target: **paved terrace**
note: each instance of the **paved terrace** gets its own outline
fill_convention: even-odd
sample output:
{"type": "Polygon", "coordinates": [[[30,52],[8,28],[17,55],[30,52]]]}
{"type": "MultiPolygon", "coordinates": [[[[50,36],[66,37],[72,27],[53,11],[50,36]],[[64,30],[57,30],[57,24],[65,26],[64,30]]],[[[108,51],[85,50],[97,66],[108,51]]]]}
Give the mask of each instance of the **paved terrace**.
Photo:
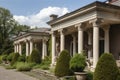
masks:
{"type": "Polygon", "coordinates": [[[1,66],[0,67],[0,80],[39,80],[37,79],[32,77],[20,72],[18,72],[15,70],[8,70],[1,66]]]}

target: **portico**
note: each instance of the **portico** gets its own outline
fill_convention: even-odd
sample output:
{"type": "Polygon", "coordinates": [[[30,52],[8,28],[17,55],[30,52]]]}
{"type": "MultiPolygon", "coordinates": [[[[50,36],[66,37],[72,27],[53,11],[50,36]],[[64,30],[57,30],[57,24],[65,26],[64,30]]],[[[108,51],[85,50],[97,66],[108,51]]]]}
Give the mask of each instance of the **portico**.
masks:
{"type": "Polygon", "coordinates": [[[22,44],[25,44],[25,49],[26,51],[25,52],[26,56],[29,56],[32,52],[33,49],[36,48],[39,50],[40,54],[41,56],[42,54],[42,59],[46,58],[44,57],[47,56],[47,44],[49,37],[49,32],[48,34],[49,28],[39,28],[41,29],[36,29],[28,31],[28,32],[23,34],[19,36],[14,39],[14,50],[15,54],[17,51],[21,56],[22,54],[23,47],[22,44]]]}
{"type": "Polygon", "coordinates": [[[109,5],[105,3],[98,2],[94,2],[94,3],[88,5],[84,7],[72,12],[65,15],[57,18],[55,15],[51,15],[51,17],[53,17],[51,21],[50,21],[47,23],[51,26],[52,36],[52,65],[54,65],[55,64],[57,55],[63,50],[66,49],[71,53],[73,54],[77,53],[81,53],[83,50],[86,51],[88,59],[90,60],[92,57],[92,63],[91,67],[95,68],[98,61],[99,57],[101,53],[108,53],[113,52],[113,56],[114,54],[114,52],[112,51],[110,51],[110,37],[109,39],[110,34],[109,30],[110,30],[111,25],[118,24],[120,24],[120,7],[112,5],[109,5]],[[56,43],[59,43],[60,47],[59,46],[60,50],[59,53],[56,48],[57,48],[56,43]],[[56,38],[59,38],[60,41],[57,42],[56,38]],[[99,43],[102,42],[103,40],[103,43],[99,43]],[[72,46],[71,44],[72,42],[72,46]],[[118,14],[115,14],[116,13],[118,14]]]}

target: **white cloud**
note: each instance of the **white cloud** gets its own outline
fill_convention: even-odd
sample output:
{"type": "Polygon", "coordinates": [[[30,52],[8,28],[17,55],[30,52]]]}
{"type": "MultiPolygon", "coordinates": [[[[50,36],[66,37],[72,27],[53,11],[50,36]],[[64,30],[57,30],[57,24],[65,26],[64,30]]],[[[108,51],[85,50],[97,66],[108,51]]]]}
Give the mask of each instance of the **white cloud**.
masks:
{"type": "Polygon", "coordinates": [[[44,8],[37,13],[32,15],[24,16],[20,15],[22,16],[14,15],[14,19],[20,23],[20,24],[24,24],[27,25],[32,26],[32,28],[36,26],[39,27],[50,27],[45,23],[50,20],[49,17],[49,15],[53,14],[57,14],[57,15],[61,16],[69,12],[68,9],[68,8],[53,7],[52,7],[47,7],[49,8],[44,8]]]}

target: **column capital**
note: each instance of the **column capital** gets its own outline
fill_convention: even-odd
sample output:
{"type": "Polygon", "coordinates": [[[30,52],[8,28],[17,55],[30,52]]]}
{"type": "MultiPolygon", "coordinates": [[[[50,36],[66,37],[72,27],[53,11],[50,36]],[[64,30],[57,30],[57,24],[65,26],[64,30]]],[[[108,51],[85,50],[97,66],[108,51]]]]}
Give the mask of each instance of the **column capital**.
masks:
{"type": "Polygon", "coordinates": [[[47,40],[49,39],[45,37],[44,36],[42,40],[45,42],[49,41],[47,40]]]}
{"type": "Polygon", "coordinates": [[[54,31],[52,31],[51,34],[55,36],[56,36],[56,32],[54,31]]]}
{"type": "Polygon", "coordinates": [[[24,42],[28,42],[28,39],[25,39],[24,42]]]}
{"type": "Polygon", "coordinates": [[[109,31],[110,25],[104,25],[103,28],[104,31],[109,31]]]}
{"type": "Polygon", "coordinates": [[[57,31],[61,33],[59,34],[65,34],[66,30],[67,29],[60,29],[57,31]]]}
{"type": "Polygon", "coordinates": [[[89,23],[93,25],[93,27],[97,27],[103,22],[104,22],[102,18],[95,18],[97,19],[90,20],[89,23]]]}
{"type": "Polygon", "coordinates": [[[75,34],[72,34],[73,39],[75,36],[76,38],[75,34]]]}
{"type": "Polygon", "coordinates": [[[87,30],[88,35],[91,34],[92,34],[93,30],[92,28],[87,30]]]}
{"type": "Polygon", "coordinates": [[[74,26],[79,29],[77,30],[79,31],[83,31],[86,25],[86,23],[79,23],[74,26]]]}

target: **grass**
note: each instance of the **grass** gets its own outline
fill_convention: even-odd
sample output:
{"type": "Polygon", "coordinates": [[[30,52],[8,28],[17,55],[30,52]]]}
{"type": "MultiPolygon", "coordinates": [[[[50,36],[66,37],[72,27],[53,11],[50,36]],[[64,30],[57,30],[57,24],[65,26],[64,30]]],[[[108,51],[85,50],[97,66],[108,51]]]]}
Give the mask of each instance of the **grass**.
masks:
{"type": "Polygon", "coordinates": [[[16,69],[19,71],[30,71],[32,69],[31,64],[22,62],[18,62],[16,66],[16,69]]]}

